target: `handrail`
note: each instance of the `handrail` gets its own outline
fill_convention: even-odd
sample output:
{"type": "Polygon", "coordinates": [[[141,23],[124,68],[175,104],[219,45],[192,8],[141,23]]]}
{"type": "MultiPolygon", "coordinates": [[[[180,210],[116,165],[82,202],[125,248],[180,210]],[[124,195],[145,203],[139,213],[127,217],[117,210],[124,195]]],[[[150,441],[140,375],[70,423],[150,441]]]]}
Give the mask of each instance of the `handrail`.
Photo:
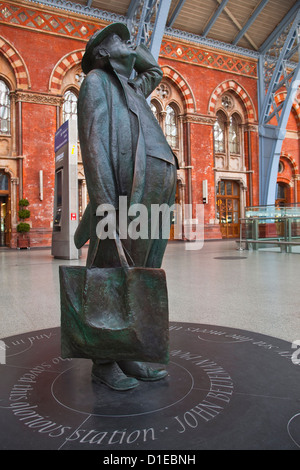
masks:
{"type": "Polygon", "coordinates": [[[279,215],[275,214],[277,215],[262,216],[258,216],[252,215],[247,217],[241,218],[238,219],[241,220],[256,220],[260,219],[260,220],[279,219],[291,219],[295,220],[296,219],[300,219],[300,214],[298,215],[286,215],[288,214],[283,215],[279,215]]]}
{"type": "Polygon", "coordinates": [[[268,216],[289,215],[291,215],[295,217],[300,216],[300,204],[299,202],[293,203],[282,207],[274,205],[252,206],[247,206],[245,209],[245,213],[246,217],[254,216],[259,213],[259,217],[268,216]]]}

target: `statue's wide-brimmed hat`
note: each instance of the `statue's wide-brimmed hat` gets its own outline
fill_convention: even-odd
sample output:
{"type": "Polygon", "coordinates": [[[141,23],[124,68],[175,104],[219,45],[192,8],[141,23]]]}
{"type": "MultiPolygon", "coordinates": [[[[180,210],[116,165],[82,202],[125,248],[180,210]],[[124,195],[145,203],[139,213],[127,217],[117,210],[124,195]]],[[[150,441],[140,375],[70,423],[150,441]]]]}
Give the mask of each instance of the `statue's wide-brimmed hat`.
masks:
{"type": "Polygon", "coordinates": [[[86,74],[91,70],[93,62],[93,58],[92,53],[93,49],[97,46],[107,37],[111,34],[116,34],[123,40],[130,40],[130,33],[126,25],[122,23],[112,23],[103,29],[98,31],[92,35],[86,46],[86,50],[82,59],[82,71],[86,74]]]}

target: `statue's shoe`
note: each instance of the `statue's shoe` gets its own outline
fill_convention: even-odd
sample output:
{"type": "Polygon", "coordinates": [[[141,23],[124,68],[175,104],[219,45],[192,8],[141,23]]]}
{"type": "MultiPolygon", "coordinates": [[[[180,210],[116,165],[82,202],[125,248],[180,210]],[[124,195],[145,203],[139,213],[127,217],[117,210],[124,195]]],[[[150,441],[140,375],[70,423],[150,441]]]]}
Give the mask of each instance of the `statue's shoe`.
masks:
{"type": "Polygon", "coordinates": [[[105,384],[110,388],[114,390],[120,391],[124,391],[132,389],[139,385],[138,381],[132,377],[127,377],[122,371],[116,362],[100,363],[94,362],[92,369],[92,378],[95,383],[100,384],[105,384]]]}
{"type": "Polygon", "coordinates": [[[142,362],[130,361],[119,361],[118,363],[123,372],[129,377],[133,377],[139,380],[146,381],[155,381],[160,380],[166,377],[169,373],[164,369],[154,369],[142,362]]]}

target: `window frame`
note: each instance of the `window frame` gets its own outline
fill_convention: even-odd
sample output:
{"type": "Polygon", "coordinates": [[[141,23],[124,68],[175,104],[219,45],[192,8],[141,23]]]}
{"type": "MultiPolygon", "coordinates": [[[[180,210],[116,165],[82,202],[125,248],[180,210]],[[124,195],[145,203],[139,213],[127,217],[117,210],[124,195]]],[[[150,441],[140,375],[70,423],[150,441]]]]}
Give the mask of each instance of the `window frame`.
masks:
{"type": "Polygon", "coordinates": [[[165,120],[165,126],[164,132],[167,140],[172,150],[178,151],[179,149],[179,137],[178,112],[178,108],[174,102],[170,101],[166,106],[165,108],[166,112],[164,122],[165,120]],[[173,136],[167,132],[167,127],[171,127],[173,125],[168,123],[167,124],[168,109],[171,109],[173,112],[174,121],[173,128],[176,132],[175,140],[176,139],[175,145],[172,145],[172,140],[174,136],[173,136]]]}
{"type": "MultiPolygon", "coordinates": [[[[61,125],[65,122],[71,118],[71,119],[75,119],[71,116],[76,116],[75,118],[77,121],[77,111],[78,95],[78,91],[76,88],[72,87],[69,87],[65,89],[62,96],[61,115],[61,125]],[[72,111],[69,113],[65,113],[64,109],[65,103],[69,102],[65,99],[65,97],[67,93],[71,94],[76,97],[76,113],[72,112],[72,111]],[[72,117],[70,117],[67,119],[64,118],[65,114],[68,114],[72,117]]],[[[70,104],[75,103],[75,101],[74,101],[70,104]]]]}
{"type": "Polygon", "coordinates": [[[235,112],[234,112],[230,115],[229,119],[228,130],[228,145],[229,155],[241,155],[241,120],[239,114],[235,112]],[[235,127],[236,125],[235,134],[237,138],[235,143],[234,141],[233,143],[233,130],[232,132],[233,127],[232,125],[233,119],[235,122],[235,127]],[[236,147],[234,150],[234,146],[236,147]]]}
{"type": "MultiPolygon", "coordinates": [[[[214,126],[213,138],[214,144],[214,151],[215,155],[221,155],[225,157],[225,161],[229,162],[230,157],[239,157],[244,158],[243,129],[243,118],[239,109],[238,110],[239,106],[235,97],[232,97],[232,105],[227,109],[220,105],[216,113],[216,120],[214,126]],[[224,121],[224,129],[223,148],[217,145],[216,136],[216,130],[217,126],[220,121],[224,121]],[[233,119],[235,122],[235,132],[232,131],[232,123],[233,119]],[[233,138],[234,134],[236,137],[236,141],[237,142],[233,143],[233,138]],[[222,119],[218,119],[218,115],[222,119]]],[[[221,96],[220,101],[222,103],[223,96],[228,95],[228,93],[221,96]]]]}
{"type": "Polygon", "coordinates": [[[184,102],[181,95],[181,91],[177,87],[168,77],[163,77],[162,81],[156,89],[151,93],[151,104],[156,107],[158,115],[158,121],[163,131],[164,135],[166,135],[166,108],[168,105],[172,107],[176,116],[177,138],[176,147],[171,147],[178,160],[180,167],[185,165],[184,136],[184,121],[185,111],[184,102]]]}
{"type": "Polygon", "coordinates": [[[2,127],[2,120],[1,113],[2,109],[1,100],[1,94],[0,95],[0,135],[11,136],[12,116],[12,101],[10,96],[11,94],[11,89],[7,81],[1,76],[0,77],[0,85],[2,82],[5,86],[7,90],[8,104],[3,104],[4,109],[7,110],[9,115],[7,119],[5,117],[3,120],[4,122],[8,122],[8,130],[3,132],[2,127]]]}
{"type": "Polygon", "coordinates": [[[218,110],[216,116],[217,118],[214,125],[214,133],[213,131],[214,144],[215,152],[221,154],[225,154],[226,150],[226,121],[227,117],[226,116],[222,110],[218,110]],[[222,134],[222,138],[220,139],[221,138],[216,139],[216,133],[218,137],[222,134]],[[222,128],[221,124],[222,122],[223,126],[222,128]]]}

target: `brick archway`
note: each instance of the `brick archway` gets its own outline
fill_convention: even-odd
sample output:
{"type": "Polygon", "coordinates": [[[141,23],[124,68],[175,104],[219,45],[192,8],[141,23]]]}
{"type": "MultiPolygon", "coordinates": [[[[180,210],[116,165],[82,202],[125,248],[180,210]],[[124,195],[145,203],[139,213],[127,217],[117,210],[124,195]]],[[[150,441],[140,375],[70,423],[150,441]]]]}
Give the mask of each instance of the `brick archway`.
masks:
{"type": "Polygon", "coordinates": [[[292,204],[295,200],[295,196],[298,192],[297,188],[299,171],[297,163],[291,155],[287,153],[282,153],[280,156],[280,163],[285,161],[288,168],[284,167],[283,173],[277,173],[277,183],[282,183],[288,186],[288,202],[292,204]]]}
{"type": "Polygon", "coordinates": [[[296,162],[292,156],[286,153],[282,153],[280,156],[280,160],[287,160],[287,161],[291,168],[293,176],[297,175],[299,172],[298,166],[296,162]]]}
{"type": "Polygon", "coordinates": [[[196,102],[190,87],[186,80],[179,74],[176,70],[169,66],[161,66],[163,72],[163,76],[173,82],[180,91],[183,101],[185,109],[185,112],[194,113],[196,112],[196,102]]]}
{"type": "Polygon", "coordinates": [[[65,55],[55,66],[51,74],[49,82],[49,91],[53,93],[60,93],[61,89],[62,81],[65,75],[73,66],[78,65],[81,61],[85,51],[83,50],[77,50],[72,52],[65,55]]]}
{"type": "Polygon", "coordinates": [[[248,122],[253,122],[257,120],[255,109],[251,99],[248,94],[243,87],[233,80],[227,80],[216,87],[212,94],[209,101],[208,110],[208,114],[216,115],[216,103],[218,99],[221,95],[227,91],[233,91],[242,101],[245,107],[248,122]]]}
{"type": "Polygon", "coordinates": [[[26,66],[25,62],[22,57],[16,49],[7,40],[0,36],[0,52],[3,54],[10,64],[14,71],[17,83],[17,88],[24,90],[31,89],[31,84],[28,70],[26,66]]]}
{"type": "MultiPolygon", "coordinates": [[[[299,128],[300,126],[300,105],[298,101],[299,100],[294,100],[292,107],[294,110],[298,120],[297,124],[299,128]]],[[[280,91],[282,92],[278,92],[275,96],[275,100],[277,106],[278,105],[286,99],[287,92],[283,91],[280,91]]]]}

